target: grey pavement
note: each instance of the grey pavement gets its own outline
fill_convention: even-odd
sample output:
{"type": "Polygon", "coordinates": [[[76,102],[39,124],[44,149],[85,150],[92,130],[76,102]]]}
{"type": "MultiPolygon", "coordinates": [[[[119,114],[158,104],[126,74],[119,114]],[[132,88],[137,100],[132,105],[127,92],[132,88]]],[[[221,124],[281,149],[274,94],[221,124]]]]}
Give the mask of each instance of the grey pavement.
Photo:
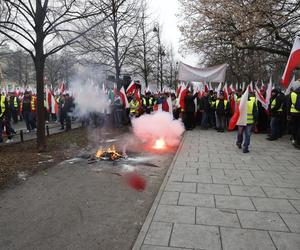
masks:
{"type": "Polygon", "coordinates": [[[244,154],[235,145],[236,132],[228,133],[217,133],[211,130],[207,131],[196,130],[185,133],[183,141],[172,164],[136,241],[133,249],[151,250],[196,249],[232,250],[236,249],[263,250],[273,249],[284,250],[300,250],[300,151],[295,149],[291,144],[287,136],[277,141],[272,142],[265,140],[265,135],[254,134],[251,139],[250,154],[244,154]]]}

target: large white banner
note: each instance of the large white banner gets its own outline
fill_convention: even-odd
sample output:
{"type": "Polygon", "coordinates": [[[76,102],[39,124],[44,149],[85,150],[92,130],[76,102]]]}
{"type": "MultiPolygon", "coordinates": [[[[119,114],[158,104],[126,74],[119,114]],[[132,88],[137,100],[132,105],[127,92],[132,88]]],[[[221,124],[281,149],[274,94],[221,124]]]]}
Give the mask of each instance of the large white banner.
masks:
{"type": "Polygon", "coordinates": [[[197,68],[180,62],[178,72],[178,80],[185,81],[195,81],[200,82],[198,81],[207,82],[225,82],[226,70],[228,65],[226,64],[219,65],[211,67],[205,68],[197,68]]]}

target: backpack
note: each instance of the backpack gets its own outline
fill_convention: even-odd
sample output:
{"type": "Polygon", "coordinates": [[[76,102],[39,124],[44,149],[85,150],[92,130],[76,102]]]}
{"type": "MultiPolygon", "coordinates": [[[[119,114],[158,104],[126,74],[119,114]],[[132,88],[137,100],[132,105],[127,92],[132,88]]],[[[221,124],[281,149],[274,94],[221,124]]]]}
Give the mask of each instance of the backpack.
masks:
{"type": "Polygon", "coordinates": [[[300,111],[300,95],[298,92],[297,95],[295,106],[295,109],[298,111],[300,111]]]}

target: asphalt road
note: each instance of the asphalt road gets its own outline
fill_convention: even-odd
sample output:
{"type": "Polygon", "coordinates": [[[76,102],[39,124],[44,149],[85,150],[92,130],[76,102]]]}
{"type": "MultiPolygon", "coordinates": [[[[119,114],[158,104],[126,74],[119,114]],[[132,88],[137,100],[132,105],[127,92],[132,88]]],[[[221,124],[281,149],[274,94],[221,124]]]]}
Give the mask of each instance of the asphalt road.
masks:
{"type": "Polygon", "coordinates": [[[30,177],[25,177],[21,184],[12,186],[1,191],[0,196],[0,249],[120,249],[124,250],[131,249],[150,208],[166,172],[173,158],[175,151],[164,154],[156,154],[145,150],[133,140],[129,133],[119,135],[107,134],[92,136],[93,141],[88,152],[92,152],[96,149],[95,145],[107,145],[115,142],[119,148],[127,144],[129,159],[116,163],[99,161],[89,165],[87,159],[71,159],[47,170],[30,177]],[[128,171],[136,171],[147,179],[146,191],[139,192],[127,186],[122,175],[128,171]]]}

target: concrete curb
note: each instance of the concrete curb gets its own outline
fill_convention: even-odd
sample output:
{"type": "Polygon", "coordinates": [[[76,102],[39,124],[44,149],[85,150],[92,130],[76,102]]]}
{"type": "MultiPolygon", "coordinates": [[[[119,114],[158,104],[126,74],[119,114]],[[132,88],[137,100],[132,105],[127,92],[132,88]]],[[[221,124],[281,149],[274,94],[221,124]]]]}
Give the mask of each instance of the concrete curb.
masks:
{"type": "Polygon", "coordinates": [[[152,205],[151,209],[150,209],[143,225],[133,246],[132,250],[139,250],[142,246],[145,238],[148,231],[153,218],[158,206],[161,199],[163,193],[170,177],[179,153],[180,153],[183,143],[185,139],[185,134],[187,133],[184,133],[184,135],[177,150],[172,162],[169,168],[163,181],[156,197],[152,205]]]}

